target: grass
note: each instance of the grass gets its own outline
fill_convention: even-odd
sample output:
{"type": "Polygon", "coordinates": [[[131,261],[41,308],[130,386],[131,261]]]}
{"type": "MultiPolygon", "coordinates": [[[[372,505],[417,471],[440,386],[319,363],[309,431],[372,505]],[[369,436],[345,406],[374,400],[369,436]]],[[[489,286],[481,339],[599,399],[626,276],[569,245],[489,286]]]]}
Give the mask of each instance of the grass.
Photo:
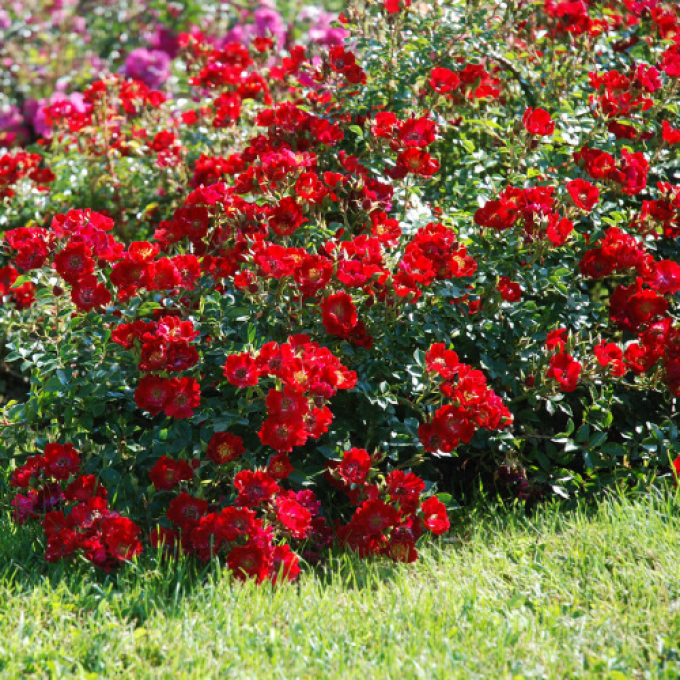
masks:
{"type": "Polygon", "coordinates": [[[84,568],[45,567],[33,554],[28,537],[5,520],[0,526],[0,678],[269,678],[678,678],[680,672],[680,510],[677,498],[654,494],[634,501],[617,499],[567,512],[556,507],[542,509],[530,519],[519,512],[477,511],[460,542],[428,546],[418,564],[400,568],[342,558],[326,571],[305,574],[297,585],[275,588],[236,584],[217,566],[193,575],[187,563],[164,567],[152,557],[109,578],[84,568]]]}

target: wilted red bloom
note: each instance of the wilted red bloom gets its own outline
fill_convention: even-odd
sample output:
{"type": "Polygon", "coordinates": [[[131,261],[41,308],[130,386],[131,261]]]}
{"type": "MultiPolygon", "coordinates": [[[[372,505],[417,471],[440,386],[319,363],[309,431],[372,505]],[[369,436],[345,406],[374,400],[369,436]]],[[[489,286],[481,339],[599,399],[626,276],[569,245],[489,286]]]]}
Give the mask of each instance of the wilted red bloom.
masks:
{"type": "Polygon", "coordinates": [[[239,458],[245,451],[241,437],[227,432],[216,432],[212,437],[207,448],[207,456],[216,463],[222,465],[239,458]]]}
{"type": "Polygon", "coordinates": [[[547,111],[541,108],[532,109],[530,106],[525,112],[523,119],[523,124],[526,130],[531,134],[537,136],[551,136],[555,128],[555,124],[550,115],[547,111]]]}
{"type": "Polygon", "coordinates": [[[582,365],[566,352],[561,352],[550,357],[549,367],[546,373],[547,377],[557,380],[563,392],[571,392],[575,390],[581,375],[582,365]]]}
{"type": "Polygon", "coordinates": [[[426,527],[436,535],[441,535],[450,529],[450,522],[448,518],[446,507],[436,496],[432,496],[422,503],[421,509],[423,513],[423,521],[426,527]]]}
{"type": "Polygon", "coordinates": [[[189,464],[183,460],[176,461],[163,455],[150,471],[149,476],[156,490],[169,490],[173,488],[182,481],[190,481],[194,475],[193,470],[189,464]]]}

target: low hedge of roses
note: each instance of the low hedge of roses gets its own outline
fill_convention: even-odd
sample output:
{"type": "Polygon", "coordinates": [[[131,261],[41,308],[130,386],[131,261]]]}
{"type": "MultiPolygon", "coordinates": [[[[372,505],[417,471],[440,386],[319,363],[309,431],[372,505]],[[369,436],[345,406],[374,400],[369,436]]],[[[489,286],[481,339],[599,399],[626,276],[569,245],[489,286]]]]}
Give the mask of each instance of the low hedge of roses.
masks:
{"type": "Polygon", "coordinates": [[[606,485],[635,485],[670,472],[679,445],[674,403],[680,392],[680,330],[675,317],[680,278],[677,250],[680,222],[678,79],[680,75],[680,16],[671,4],[633,0],[516,3],[401,1],[347,5],[326,44],[285,40],[270,27],[220,33],[200,24],[178,33],[170,84],[144,82],[133,68],[92,78],[78,97],[50,102],[43,109],[50,136],[36,146],[8,150],[0,177],[5,215],[1,321],[9,363],[31,379],[27,400],[4,407],[3,449],[9,464],[8,488],[16,522],[40,524],[48,562],[80,556],[107,570],[152,546],[170,555],[221,556],[237,578],[294,579],[302,562],[316,565],[334,547],[402,562],[415,561],[421,536],[449,531],[448,511],[479,485],[526,500],[581,494],[606,485]]]}

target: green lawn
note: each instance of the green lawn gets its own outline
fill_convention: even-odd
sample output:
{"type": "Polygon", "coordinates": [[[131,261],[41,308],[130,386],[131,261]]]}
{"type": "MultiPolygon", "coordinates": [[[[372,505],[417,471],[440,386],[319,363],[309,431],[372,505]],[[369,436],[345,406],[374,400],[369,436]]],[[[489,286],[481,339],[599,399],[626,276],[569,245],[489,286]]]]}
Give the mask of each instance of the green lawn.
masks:
{"type": "Polygon", "coordinates": [[[149,557],[142,566],[127,568],[114,579],[83,570],[46,568],[31,553],[29,542],[6,521],[0,527],[0,678],[270,678],[677,678],[680,674],[680,505],[677,499],[656,497],[634,501],[604,501],[597,510],[571,512],[543,509],[530,519],[516,511],[500,515],[479,511],[456,542],[428,547],[415,567],[395,568],[343,559],[325,573],[307,573],[297,585],[274,588],[235,584],[216,567],[199,576],[188,574],[188,565],[165,568],[149,557]]]}

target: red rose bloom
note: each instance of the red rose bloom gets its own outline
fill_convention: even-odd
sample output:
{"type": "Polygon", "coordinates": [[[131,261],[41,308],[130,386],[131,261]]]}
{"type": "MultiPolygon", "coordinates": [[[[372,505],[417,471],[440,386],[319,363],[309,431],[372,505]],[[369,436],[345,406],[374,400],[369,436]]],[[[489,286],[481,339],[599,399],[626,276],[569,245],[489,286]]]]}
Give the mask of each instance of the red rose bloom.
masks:
{"type": "Polygon", "coordinates": [[[366,502],[358,508],[353,518],[351,523],[367,535],[377,535],[397,524],[399,517],[398,511],[392,506],[379,499],[374,499],[366,502]]]}
{"type": "Polygon", "coordinates": [[[429,83],[432,88],[437,92],[441,94],[447,94],[455,90],[460,84],[460,79],[457,73],[446,68],[438,67],[431,71],[429,83]]]}
{"type": "Polygon", "coordinates": [[[171,501],[167,513],[168,519],[181,528],[185,529],[196,525],[199,521],[207,512],[208,508],[208,504],[205,500],[193,497],[183,491],[180,495],[171,501]]]}
{"type": "Polygon", "coordinates": [[[546,373],[547,377],[557,380],[563,392],[571,392],[575,390],[578,384],[582,368],[581,363],[577,361],[570,355],[564,352],[561,352],[552,356],[550,360],[549,368],[546,373]]]}
{"type": "Polygon", "coordinates": [[[344,292],[340,292],[329,296],[322,303],[322,321],[324,326],[329,333],[341,337],[347,337],[358,323],[358,317],[357,312],[352,300],[351,296],[344,292]]]}
{"type": "Polygon", "coordinates": [[[212,437],[208,445],[207,452],[207,456],[217,464],[223,465],[240,457],[245,451],[241,437],[227,432],[217,432],[212,437]]]}
{"type": "Polygon", "coordinates": [[[224,367],[224,375],[231,384],[240,387],[254,386],[258,384],[259,374],[259,370],[254,358],[247,352],[245,353],[231,355],[227,357],[224,367]]]}
{"type": "Polygon", "coordinates": [[[94,263],[91,248],[85,243],[82,242],[78,243],[70,243],[59,253],[54,257],[54,265],[60,275],[68,282],[73,284],[86,275],[92,274],[94,270],[94,263]]]}
{"type": "Polygon", "coordinates": [[[128,561],[134,556],[139,555],[142,551],[142,547],[141,542],[137,538],[140,532],[139,528],[133,521],[128,518],[122,517],[109,517],[104,519],[101,526],[102,534],[102,538],[107,550],[108,554],[114,558],[121,561],[128,561]]]}
{"type": "Polygon", "coordinates": [[[300,573],[299,560],[298,556],[293,552],[287,544],[283,544],[275,547],[272,556],[272,563],[270,568],[269,577],[273,584],[277,583],[279,577],[290,581],[294,581],[300,573]]]}
{"type": "Polygon", "coordinates": [[[45,446],[44,461],[44,469],[47,474],[57,480],[66,480],[69,476],[78,472],[80,465],[80,459],[78,453],[71,444],[60,444],[52,443],[45,446]]]}
{"type": "Polygon", "coordinates": [[[227,557],[227,565],[237,579],[243,581],[252,578],[261,583],[267,577],[270,566],[270,560],[269,556],[261,546],[253,542],[250,542],[243,546],[237,546],[232,549],[227,557]]]}
{"type": "Polygon", "coordinates": [[[312,516],[309,510],[295,500],[285,498],[276,500],[276,518],[290,535],[296,539],[301,540],[307,537],[311,528],[311,524],[312,516]]]}
{"type": "Polygon", "coordinates": [[[286,479],[294,469],[287,454],[283,453],[278,453],[271,458],[267,466],[266,470],[269,475],[275,479],[286,479]]]}
{"type": "Polygon", "coordinates": [[[446,507],[437,497],[433,496],[424,501],[421,507],[423,514],[423,521],[426,527],[436,535],[441,535],[450,529],[450,522],[447,515],[446,507]]]}
{"type": "Polygon", "coordinates": [[[572,199],[577,206],[589,212],[599,200],[599,191],[597,187],[585,180],[577,179],[567,183],[567,189],[572,199]]]}
{"type": "Polygon", "coordinates": [[[264,422],[258,434],[263,445],[269,446],[278,452],[290,452],[294,447],[304,445],[308,437],[303,419],[285,419],[269,417],[264,422]]]}
{"type": "Polygon", "coordinates": [[[243,470],[234,477],[234,485],[239,494],[235,502],[236,506],[247,507],[255,507],[269,500],[279,491],[279,487],[274,478],[265,472],[260,470],[254,472],[250,470],[243,470]]]}
{"type": "Polygon", "coordinates": [[[336,472],[346,484],[364,484],[371,466],[371,458],[367,451],[357,448],[353,448],[343,454],[343,459],[335,469],[336,472]]]}
{"type": "Polygon", "coordinates": [[[498,290],[504,301],[511,302],[515,302],[520,300],[522,291],[518,283],[512,281],[507,277],[501,276],[498,285],[498,290]]]}
{"type": "Polygon", "coordinates": [[[200,385],[194,378],[184,377],[180,379],[172,378],[168,383],[168,388],[170,396],[164,407],[165,412],[168,417],[179,419],[190,418],[200,403],[200,385]]]}
{"type": "Polygon", "coordinates": [[[189,464],[183,460],[176,461],[163,455],[150,471],[149,476],[156,490],[169,490],[173,488],[182,481],[190,481],[194,475],[193,470],[189,464]]]}
{"type": "Polygon", "coordinates": [[[547,111],[541,108],[532,109],[530,106],[526,111],[523,117],[523,124],[526,130],[531,134],[535,136],[551,136],[555,128],[555,124],[550,115],[547,111]]]}
{"type": "Polygon", "coordinates": [[[111,296],[105,285],[98,282],[97,278],[93,275],[86,275],[74,282],[71,294],[72,300],[78,309],[82,311],[89,311],[97,307],[102,307],[108,304],[111,300],[111,296]]]}

